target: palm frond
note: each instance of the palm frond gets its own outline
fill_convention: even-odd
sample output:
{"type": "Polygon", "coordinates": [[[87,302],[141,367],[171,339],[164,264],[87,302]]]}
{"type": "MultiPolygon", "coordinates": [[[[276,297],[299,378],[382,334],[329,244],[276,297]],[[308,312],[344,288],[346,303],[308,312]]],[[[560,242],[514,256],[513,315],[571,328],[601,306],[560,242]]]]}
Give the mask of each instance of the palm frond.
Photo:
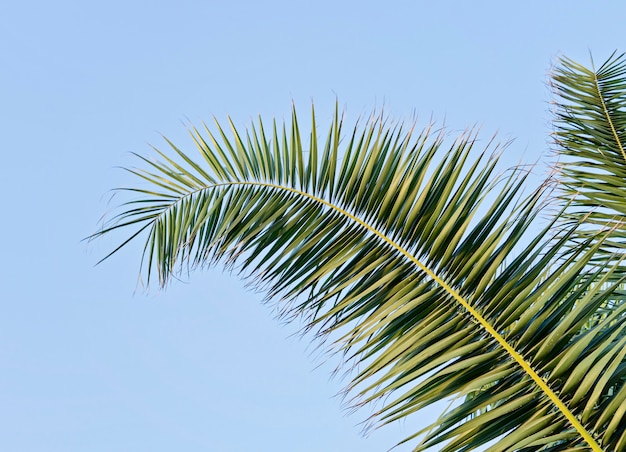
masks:
{"type": "Polygon", "coordinates": [[[567,221],[584,224],[577,232],[577,244],[591,238],[594,243],[599,237],[603,237],[603,245],[596,261],[603,262],[607,259],[621,259],[626,250],[626,203],[624,193],[624,183],[626,176],[626,55],[614,53],[599,69],[585,67],[567,58],[561,58],[552,75],[552,85],[555,96],[555,130],[554,135],[557,153],[562,158],[559,164],[559,178],[560,198],[571,207],[563,218],[567,221]]]}
{"type": "Polygon", "coordinates": [[[497,438],[492,450],[624,450],[624,430],[624,310],[613,266],[591,269],[595,252],[605,245],[599,241],[571,250],[566,245],[577,230],[553,239],[553,224],[528,234],[543,201],[542,190],[523,198],[525,172],[519,169],[497,176],[498,146],[491,141],[477,153],[477,136],[469,132],[447,146],[442,133],[395,125],[378,116],[346,133],[337,109],[323,145],[316,135],[317,125],[312,111],[312,131],[305,145],[294,108],[290,124],[266,126],[261,120],[242,134],[229,120],[230,135],[216,120],[215,130],[190,130],[201,157],[198,162],[170,143],[175,159],[160,151],[161,162],[143,158],[148,169],[130,170],[147,184],[147,188],[126,189],[137,197],[122,206],[122,211],[91,238],[96,238],[120,228],[147,230],[143,260],[149,280],[155,272],[163,286],[179,271],[224,262],[267,293],[287,318],[303,318],[307,329],[322,337],[332,337],[336,348],[358,368],[347,387],[355,405],[382,403],[370,422],[376,426],[402,419],[441,399],[452,397],[464,399],[428,428],[406,439],[422,438],[415,451],[437,446],[442,451],[472,450],[497,438]],[[620,304],[601,321],[588,323],[598,309],[611,303],[620,304]]]}

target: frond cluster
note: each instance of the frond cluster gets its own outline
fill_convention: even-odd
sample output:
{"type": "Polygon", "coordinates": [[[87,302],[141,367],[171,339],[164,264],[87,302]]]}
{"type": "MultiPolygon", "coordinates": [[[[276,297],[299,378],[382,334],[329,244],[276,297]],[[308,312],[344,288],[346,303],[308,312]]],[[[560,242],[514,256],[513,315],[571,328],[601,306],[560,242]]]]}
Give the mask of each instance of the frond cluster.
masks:
{"type": "Polygon", "coordinates": [[[149,280],[155,271],[162,286],[179,270],[224,262],[279,302],[285,316],[305,319],[307,329],[334,339],[335,345],[356,368],[347,387],[357,406],[378,401],[383,404],[370,421],[376,426],[402,419],[439,400],[452,397],[463,400],[425,430],[417,431],[406,440],[420,439],[415,451],[435,447],[443,451],[472,450],[497,438],[490,450],[626,450],[625,410],[626,402],[626,332],[622,266],[606,253],[622,246],[624,202],[619,182],[626,129],[622,112],[626,84],[623,60],[616,57],[595,73],[564,59],[553,80],[564,100],[557,121],[557,137],[566,154],[587,160],[563,167],[564,198],[575,207],[566,228],[558,227],[559,218],[541,229],[535,220],[546,197],[543,188],[525,197],[525,172],[520,169],[497,175],[499,147],[491,141],[480,150],[476,135],[468,132],[451,144],[430,127],[420,132],[374,117],[363,127],[357,125],[347,132],[337,109],[325,138],[318,139],[315,112],[311,113],[311,133],[303,140],[295,108],[289,125],[256,123],[243,133],[229,121],[230,134],[216,120],[215,129],[190,130],[201,158],[194,159],[169,142],[173,156],[157,150],[161,162],[141,157],[147,169],[131,169],[149,188],[124,189],[136,195],[94,238],[120,228],[135,230],[113,253],[145,231],[144,265],[149,280]],[[576,210],[603,202],[598,213],[576,218],[576,210]],[[602,238],[599,231],[609,228],[613,234],[602,238]]]}

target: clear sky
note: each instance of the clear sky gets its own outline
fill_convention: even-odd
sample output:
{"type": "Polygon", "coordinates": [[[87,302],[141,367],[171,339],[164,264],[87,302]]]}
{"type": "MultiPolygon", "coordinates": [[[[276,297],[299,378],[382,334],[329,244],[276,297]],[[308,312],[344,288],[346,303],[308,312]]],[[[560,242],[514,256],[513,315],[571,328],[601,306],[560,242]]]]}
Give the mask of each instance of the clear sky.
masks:
{"type": "Polygon", "coordinates": [[[161,133],[186,149],[191,147],[184,125],[231,115],[240,126],[258,115],[288,117],[292,99],[304,115],[313,99],[321,119],[329,118],[336,97],[350,120],[382,106],[397,120],[416,113],[424,126],[432,117],[455,131],[478,123],[486,140],[497,130],[501,139],[517,138],[504,156],[508,163],[548,161],[549,95],[545,84],[551,63],[560,53],[588,64],[590,49],[599,64],[615,49],[625,50],[622,18],[626,16],[626,3],[619,1],[467,1],[265,1],[111,1],[105,2],[8,0],[0,3],[0,129],[3,169],[0,183],[3,194],[0,227],[0,449],[4,451],[377,451],[386,450],[438,412],[433,411],[362,437],[359,425],[371,412],[367,408],[349,415],[335,396],[346,382],[329,376],[336,363],[318,358],[313,347],[293,336],[298,327],[279,325],[269,307],[259,304],[263,296],[245,290],[241,281],[218,268],[195,273],[185,282],[174,283],[167,291],[136,289],[140,247],[134,245],[98,267],[93,265],[117,243],[112,239],[88,245],[80,240],[97,229],[99,217],[108,209],[109,188],[130,184],[133,178],[115,167],[135,164],[129,152],[150,153],[149,144],[161,146],[161,133]]]}

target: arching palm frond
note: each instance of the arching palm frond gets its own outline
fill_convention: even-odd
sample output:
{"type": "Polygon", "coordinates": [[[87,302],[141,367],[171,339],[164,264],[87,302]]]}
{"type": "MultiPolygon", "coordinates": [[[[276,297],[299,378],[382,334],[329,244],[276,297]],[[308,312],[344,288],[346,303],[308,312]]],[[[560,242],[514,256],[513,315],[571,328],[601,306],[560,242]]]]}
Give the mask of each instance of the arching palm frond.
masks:
{"type": "Polygon", "coordinates": [[[604,262],[608,259],[621,259],[626,251],[626,193],[624,188],[626,179],[626,55],[614,53],[598,70],[587,68],[567,58],[561,59],[552,76],[552,85],[555,95],[555,140],[558,154],[563,157],[559,167],[561,197],[565,203],[572,203],[564,219],[585,224],[577,233],[578,242],[583,242],[588,238],[596,239],[603,237],[603,246],[595,261],[604,262]]]}
{"type": "Polygon", "coordinates": [[[626,450],[624,364],[626,349],[623,318],[626,304],[619,303],[621,279],[616,267],[592,267],[595,252],[604,246],[600,240],[572,250],[566,246],[577,230],[552,238],[552,225],[528,235],[542,201],[541,191],[525,199],[521,196],[525,175],[518,170],[495,177],[497,161],[493,142],[477,153],[476,136],[468,133],[448,146],[442,136],[427,129],[419,133],[388,124],[382,117],[373,118],[365,127],[356,126],[346,134],[337,110],[325,140],[318,140],[314,113],[309,139],[303,141],[295,109],[289,127],[259,123],[242,134],[230,122],[230,135],[217,122],[215,130],[191,131],[201,156],[197,161],[170,143],[173,155],[158,151],[162,161],[144,160],[146,170],[130,170],[148,184],[147,188],[126,189],[139,197],[123,205],[121,212],[92,237],[134,228],[129,240],[146,231],[144,265],[149,279],[156,273],[163,286],[177,272],[223,261],[273,298],[284,315],[304,319],[307,329],[332,339],[347,361],[359,365],[347,387],[357,405],[378,402],[382,405],[370,420],[374,426],[402,419],[439,400],[458,396],[460,402],[424,431],[417,431],[407,441],[422,436],[416,451],[434,446],[443,451],[471,450],[496,439],[490,450],[626,450]],[[599,322],[589,324],[598,309],[610,303],[620,305],[599,322]]]}

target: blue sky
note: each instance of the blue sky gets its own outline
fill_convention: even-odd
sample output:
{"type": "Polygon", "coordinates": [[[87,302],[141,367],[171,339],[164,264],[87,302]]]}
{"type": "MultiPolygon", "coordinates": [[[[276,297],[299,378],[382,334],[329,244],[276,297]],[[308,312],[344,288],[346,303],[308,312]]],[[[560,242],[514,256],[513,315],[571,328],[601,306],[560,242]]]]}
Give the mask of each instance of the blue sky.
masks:
{"type": "Polygon", "coordinates": [[[87,244],[80,240],[97,229],[99,217],[108,210],[109,189],[131,183],[131,177],[116,167],[135,164],[129,152],[150,153],[149,144],[162,145],[161,133],[186,149],[191,147],[184,125],[231,115],[239,126],[258,116],[287,118],[292,102],[305,113],[314,99],[320,118],[329,118],[336,98],[350,120],[382,106],[398,120],[416,114],[424,126],[432,117],[455,132],[478,123],[485,141],[497,131],[502,140],[515,139],[503,158],[509,163],[549,161],[549,95],[545,80],[552,61],[560,54],[588,64],[590,49],[598,63],[623,46],[623,33],[617,21],[626,14],[623,2],[510,2],[480,1],[298,2],[124,1],[94,2],[25,0],[0,3],[0,126],[4,170],[0,183],[6,196],[2,202],[0,278],[3,290],[0,305],[0,447],[5,451],[384,451],[439,413],[435,409],[362,438],[359,424],[371,412],[366,408],[348,416],[335,394],[342,390],[342,379],[329,377],[336,363],[317,358],[314,347],[294,336],[298,325],[281,326],[261,298],[219,268],[196,273],[165,291],[136,288],[140,246],[134,245],[98,267],[93,265],[115,245],[114,239],[87,244]]]}

